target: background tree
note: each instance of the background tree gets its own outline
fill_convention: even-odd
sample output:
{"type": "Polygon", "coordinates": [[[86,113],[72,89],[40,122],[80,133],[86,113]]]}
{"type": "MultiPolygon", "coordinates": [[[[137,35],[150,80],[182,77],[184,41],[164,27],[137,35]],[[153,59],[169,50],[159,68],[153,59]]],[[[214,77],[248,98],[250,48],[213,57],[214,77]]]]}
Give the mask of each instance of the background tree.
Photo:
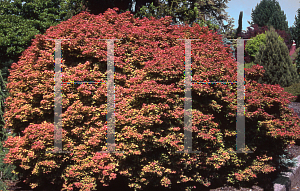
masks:
{"type": "Polygon", "coordinates": [[[133,14],[136,14],[143,6],[150,5],[152,2],[154,6],[158,6],[159,4],[159,0],[140,0],[136,1],[130,0],[109,0],[111,1],[103,0],[87,0],[89,1],[84,0],[83,3],[83,4],[87,6],[90,11],[88,11],[92,14],[97,15],[101,13],[104,13],[108,8],[112,8],[116,7],[119,8],[120,12],[129,11],[133,14]],[[135,3],[134,7],[133,4],[133,3],[135,3]]]}
{"type": "Polygon", "coordinates": [[[54,26],[61,22],[61,21],[66,20],[75,13],[77,14],[84,9],[84,7],[78,8],[79,6],[75,2],[67,1],[67,3],[63,1],[59,0],[52,1],[52,0],[33,0],[16,0],[12,2],[5,0],[0,2],[0,60],[1,68],[3,75],[4,81],[6,81],[9,74],[8,70],[13,62],[17,62],[22,53],[25,49],[31,45],[31,40],[34,39],[35,35],[44,33],[50,26],[54,26]],[[77,10],[68,10],[68,8],[73,8],[77,10]]]}
{"type": "MultiPolygon", "coordinates": [[[[295,31],[296,33],[295,29],[296,30],[294,25],[290,27],[289,26],[289,31],[291,35],[291,39],[294,40],[295,40],[295,35],[296,37],[295,31]]],[[[295,17],[296,17],[296,16],[295,15],[295,17]]]]}
{"type": "Polygon", "coordinates": [[[173,16],[173,24],[182,24],[186,21],[191,27],[193,23],[197,23],[201,25],[212,26],[218,26],[219,32],[223,33],[227,31],[232,29],[233,25],[233,19],[229,17],[225,11],[226,5],[230,0],[193,0],[189,1],[185,0],[171,0],[166,3],[158,2],[158,5],[152,4],[152,7],[144,6],[135,13],[135,18],[139,17],[141,18],[145,16],[147,12],[151,12],[152,16],[156,18],[160,18],[166,16],[173,16]],[[226,26],[224,23],[225,20],[228,24],[226,26]]]}
{"type": "Polygon", "coordinates": [[[297,70],[298,75],[300,75],[300,51],[298,47],[297,51],[298,49],[296,60],[295,62],[297,70]]]}
{"type": "Polygon", "coordinates": [[[236,33],[236,37],[241,36],[242,29],[242,25],[243,11],[241,11],[239,15],[238,26],[236,33]]]}
{"type": "Polygon", "coordinates": [[[297,11],[297,15],[295,16],[294,27],[292,30],[293,32],[293,37],[294,39],[292,40],[295,40],[296,46],[296,48],[300,47],[300,7],[297,11]]]}
{"type": "Polygon", "coordinates": [[[223,39],[222,40],[224,45],[229,45],[230,49],[231,47],[232,53],[232,57],[235,57],[235,50],[233,42],[228,39],[227,38],[223,36],[223,39]]]}
{"type": "Polygon", "coordinates": [[[262,83],[269,84],[273,85],[278,84],[282,87],[287,87],[299,82],[299,76],[297,75],[296,68],[292,63],[288,50],[286,46],[279,38],[273,27],[266,34],[266,45],[262,44],[257,54],[256,54],[254,63],[260,65],[264,67],[265,73],[263,77],[259,79],[258,83],[262,83]]]}
{"type": "MultiPolygon", "coordinates": [[[[266,26],[260,27],[256,24],[253,25],[247,28],[247,29],[245,33],[243,33],[242,38],[245,39],[250,39],[260,34],[263,34],[270,29],[266,26]]],[[[280,37],[284,39],[284,43],[285,43],[289,50],[292,46],[292,41],[290,41],[291,38],[289,33],[284,32],[286,31],[276,29],[275,31],[280,35],[280,37]]],[[[251,57],[248,53],[246,49],[244,49],[245,53],[245,63],[249,63],[254,61],[254,57],[251,57]]],[[[234,43],[233,45],[235,49],[235,58],[236,56],[236,46],[234,43]]],[[[251,41],[246,41],[244,47],[246,48],[247,43],[251,41]]],[[[234,38],[233,34],[232,36],[231,34],[231,39],[234,38]]],[[[247,67],[249,66],[244,65],[247,67]]],[[[249,65],[250,66],[254,64],[249,65]]]]}
{"type": "MultiPolygon", "coordinates": [[[[79,13],[83,11],[90,11],[92,10],[88,9],[88,2],[84,0],[63,0],[65,1],[60,1],[60,5],[59,5],[61,12],[61,16],[63,16],[62,21],[65,21],[69,19],[73,16],[74,16],[79,13]]],[[[110,1],[104,1],[107,2],[112,2],[110,1]]],[[[98,5],[97,7],[99,7],[98,5]]]]}
{"type": "Polygon", "coordinates": [[[263,0],[255,7],[254,11],[252,8],[251,18],[252,16],[252,21],[251,23],[249,22],[250,25],[256,24],[260,27],[265,26],[272,26],[276,29],[283,30],[288,32],[288,23],[286,20],[286,16],[282,10],[279,4],[276,0],[263,0]]]}
{"type": "Polygon", "coordinates": [[[266,33],[264,32],[270,29],[267,26],[259,27],[258,24],[254,24],[248,27],[247,28],[246,32],[243,34],[243,38],[245,39],[249,39],[258,35],[259,34],[266,33]]]}
{"type": "Polygon", "coordinates": [[[278,35],[284,39],[284,42],[288,48],[289,52],[291,48],[293,43],[291,39],[291,35],[289,31],[286,31],[277,29],[275,30],[278,35]]]}
{"type": "Polygon", "coordinates": [[[9,74],[8,70],[13,62],[17,62],[19,57],[24,50],[31,44],[31,40],[34,36],[40,32],[35,26],[36,26],[34,21],[22,18],[20,15],[0,15],[1,22],[0,25],[0,58],[1,68],[3,75],[4,81],[6,81],[9,74]]]}
{"type": "Polygon", "coordinates": [[[292,55],[291,54],[291,59],[293,64],[296,64],[297,57],[298,55],[299,50],[300,52],[300,46],[299,49],[298,47],[292,55]]]}

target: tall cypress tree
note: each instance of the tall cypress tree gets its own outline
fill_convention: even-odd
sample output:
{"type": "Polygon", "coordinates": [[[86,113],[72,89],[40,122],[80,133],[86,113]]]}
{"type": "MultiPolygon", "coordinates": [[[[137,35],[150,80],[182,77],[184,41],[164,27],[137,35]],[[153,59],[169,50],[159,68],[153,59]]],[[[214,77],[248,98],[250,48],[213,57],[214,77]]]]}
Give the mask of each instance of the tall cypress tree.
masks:
{"type": "Polygon", "coordinates": [[[263,66],[265,71],[264,76],[258,80],[258,83],[271,84],[273,85],[278,84],[282,87],[287,87],[299,82],[299,77],[297,73],[296,68],[292,63],[287,46],[282,41],[278,40],[278,35],[273,27],[266,33],[266,44],[264,45],[262,44],[257,54],[256,54],[254,63],[263,66]]]}
{"type": "Polygon", "coordinates": [[[241,36],[242,29],[242,25],[243,11],[241,11],[239,15],[238,26],[236,33],[236,37],[241,36]]]}

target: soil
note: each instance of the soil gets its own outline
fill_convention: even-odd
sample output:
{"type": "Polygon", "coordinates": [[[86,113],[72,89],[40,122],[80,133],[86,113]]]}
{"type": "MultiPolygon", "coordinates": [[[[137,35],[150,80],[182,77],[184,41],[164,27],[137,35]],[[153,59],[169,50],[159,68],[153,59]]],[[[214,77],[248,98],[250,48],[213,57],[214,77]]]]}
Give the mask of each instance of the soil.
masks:
{"type": "MultiPolygon", "coordinates": [[[[245,184],[244,186],[236,187],[226,185],[220,186],[213,186],[209,188],[205,189],[201,189],[201,190],[218,191],[266,191],[272,191],[273,189],[273,184],[272,182],[277,178],[278,172],[274,172],[266,175],[258,176],[257,181],[251,184],[252,183],[245,184]]],[[[20,180],[16,180],[18,181],[5,181],[5,182],[9,188],[8,190],[11,191],[17,190],[20,191],[27,191],[32,190],[20,180]]],[[[288,158],[292,159],[300,155],[300,141],[297,141],[295,145],[289,145],[285,148],[287,149],[289,153],[288,158]]],[[[298,102],[290,102],[289,107],[294,109],[295,113],[300,117],[300,103],[298,102]]],[[[292,188],[292,191],[300,191],[300,184],[299,187],[296,187],[292,188]]]]}

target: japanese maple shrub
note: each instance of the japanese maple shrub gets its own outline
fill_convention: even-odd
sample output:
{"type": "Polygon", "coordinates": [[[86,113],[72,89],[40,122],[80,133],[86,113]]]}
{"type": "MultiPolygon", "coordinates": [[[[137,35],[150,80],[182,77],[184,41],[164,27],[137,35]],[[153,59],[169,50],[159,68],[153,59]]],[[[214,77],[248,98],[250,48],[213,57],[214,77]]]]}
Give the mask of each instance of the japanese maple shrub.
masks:
{"type": "Polygon", "coordinates": [[[262,85],[257,83],[258,78],[263,75],[262,66],[256,65],[245,71],[246,143],[246,150],[253,150],[253,154],[238,154],[233,152],[236,148],[236,111],[237,89],[235,83],[221,84],[206,84],[200,83],[192,85],[193,111],[193,150],[202,152],[187,154],[175,152],[184,150],[184,108],[185,92],[184,69],[184,41],[179,39],[200,39],[192,42],[192,79],[199,82],[208,81],[235,82],[237,78],[237,64],[232,55],[231,48],[224,46],[220,35],[198,25],[171,26],[171,16],[157,20],[153,18],[134,19],[130,12],[119,14],[115,10],[109,9],[102,15],[91,15],[85,11],[54,27],[49,28],[44,35],[37,35],[32,44],[22,55],[17,63],[13,63],[7,86],[11,95],[6,100],[7,110],[4,116],[7,121],[5,128],[10,128],[21,136],[9,137],[5,144],[9,151],[4,161],[16,165],[16,172],[22,172],[25,180],[32,188],[47,188],[48,182],[60,186],[64,190],[95,190],[98,185],[107,185],[118,176],[127,177],[128,186],[137,189],[147,188],[147,185],[180,188],[208,186],[219,180],[233,184],[253,180],[260,174],[274,172],[279,164],[275,161],[283,152],[283,147],[299,137],[299,120],[287,106],[292,96],[277,85],[262,85]],[[62,41],[62,82],[77,81],[93,82],[106,80],[107,72],[107,42],[99,39],[122,39],[114,41],[115,91],[115,131],[116,151],[124,151],[124,153],[97,153],[107,149],[106,144],[107,87],[105,83],[62,84],[62,138],[63,150],[72,152],[63,154],[45,153],[54,149],[54,60],[55,42],[47,39],[71,39],[62,41]]]}

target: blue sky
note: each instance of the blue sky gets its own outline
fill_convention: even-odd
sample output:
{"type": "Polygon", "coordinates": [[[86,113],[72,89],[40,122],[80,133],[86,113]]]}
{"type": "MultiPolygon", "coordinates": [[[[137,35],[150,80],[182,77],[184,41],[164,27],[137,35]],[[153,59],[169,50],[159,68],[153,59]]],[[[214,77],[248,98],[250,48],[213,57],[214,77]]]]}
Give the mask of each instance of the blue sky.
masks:
{"type": "MultiPolygon", "coordinates": [[[[227,4],[228,8],[224,10],[227,12],[230,17],[230,18],[234,18],[234,28],[238,28],[238,19],[240,11],[243,11],[243,23],[242,30],[246,30],[249,25],[247,21],[251,21],[251,17],[252,9],[254,10],[257,5],[261,0],[232,0],[227,4]]],[[[278,1],[280,5],[282,10],[286,15],[289,27],[290,27],[294,24],[295,18],[296,13],[297,15],[297,9],[299,9],[300,7],[300,0],[276,0],[278,1]]]]}

